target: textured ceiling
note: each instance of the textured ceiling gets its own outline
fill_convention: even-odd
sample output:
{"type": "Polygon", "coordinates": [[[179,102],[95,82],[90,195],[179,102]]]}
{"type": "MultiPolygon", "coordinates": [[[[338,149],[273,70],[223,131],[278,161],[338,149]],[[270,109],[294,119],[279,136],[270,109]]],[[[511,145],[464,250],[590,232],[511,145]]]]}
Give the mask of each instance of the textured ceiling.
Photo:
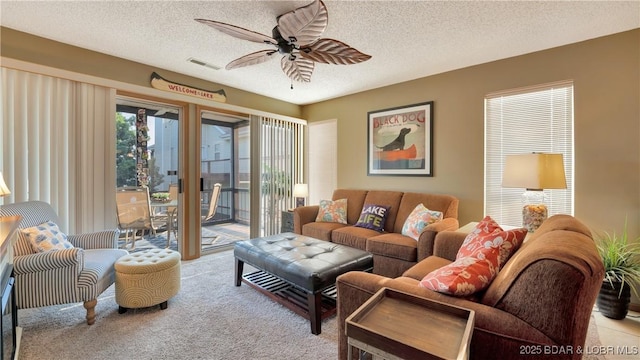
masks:
{"type": "Polygon", "coordinates": [[[316,64],[310,83],[291,83],[281,70],[279,59],[252,66],[230,70],[223,69],[227,63],[243,55],[270,48],[266,45],[236,39],[193,20],[199,18],[221,21],[269,35],[278,15],[307,4],[312,1],[48,1],[42,2],[1,0],[0,5],[0,25],[58,41],[200,78],[297,104],[307,104],[460,68],[559,46],[624,31],[640,27],[640,1],[325,1],[329,15],[329,24],[322,37],[337,39],[373,57],[368,61],[353,65],[316,64]],[[223,68],[214,70],[187,62],[188,58],[195,58],[223,68]]]}

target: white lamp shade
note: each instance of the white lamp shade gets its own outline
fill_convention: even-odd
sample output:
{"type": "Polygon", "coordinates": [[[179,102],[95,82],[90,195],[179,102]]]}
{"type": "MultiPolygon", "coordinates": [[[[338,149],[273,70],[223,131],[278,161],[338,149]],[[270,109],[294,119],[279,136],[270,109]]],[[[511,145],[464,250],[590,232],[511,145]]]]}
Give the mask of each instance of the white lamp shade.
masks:
{"type": "Polygon", "coordinates": [[[295,184],[293,193],[294,197],[307,197],[308,195],[308,184],[295,184]]]}
{"type": "Polygon", "coordinates": [[[8,195],[11,193],[5,182],[1,172],[0,173],[0,196],[3,196],[8,195]]]}
{"type": "Polygon", "coordinates": [[[566,181],[562,154],[536,153],[531,154],[511,155],[506,155],[503,174],[502,187],[524,188],[533,190],[552,189],[566,189],[566,181]]]}

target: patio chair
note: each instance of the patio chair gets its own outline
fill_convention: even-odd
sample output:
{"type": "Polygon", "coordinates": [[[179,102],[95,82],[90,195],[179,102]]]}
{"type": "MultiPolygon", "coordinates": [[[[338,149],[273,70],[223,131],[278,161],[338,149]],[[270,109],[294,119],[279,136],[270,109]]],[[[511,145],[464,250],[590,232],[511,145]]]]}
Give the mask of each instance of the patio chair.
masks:
{"type": "Polygon", "coordinates": [[[131,249],[135,249],[135,243],[138,231],[142,231],[141,238],[146,230],[155,237],[156,235],[156,227],[152,217],[150,199],[148,188],[136,187],[123,187],[116,190],[116,203],[118,223],[119,229],[125,232],[125,249],[129,241],[129,233],[133,232],[131,249]]]}
{"type": "Polygon", "coordinates": [[[53,233],[49,233],[43,230],[49,223],[59,224],[59,218],[50,204],[40,201],[29,201],[0,206],[0,216],[21,215],[19,228],[30,230],[31,235],[19,230],[17,239],[13,246],[13,269],[15,277],[15,300],[18,308],[23,309],[82,302],[86,311],[86,320],[88,325],[95,323],[95,310],[98,296],[106,289],[114,283],[115,277],[114,263],[121,257],[129,253],[125,250],[117,249],[118,241],[118,230],[114,229],[75,235],[66,235],[66,240],[74,247],[45,251],[36,251],[30,239],[35,235],[39,241],[41,236],[52,237],[53,233]]]}
{"type": "MultiPolygon", "coordinates": [[[[210,220],[215,216],[217,209],[220,194],[221,190],[221,183],[216,183],[213,188],[211,194],[209,205],[208,212],[206,216],[202,217],[201,224],[203,224],[210,220]]],[[[217,235],[213,236],[200,237],[203,239],[212,239],[210,243],[213,243],[220,236],[217,235]]]]}

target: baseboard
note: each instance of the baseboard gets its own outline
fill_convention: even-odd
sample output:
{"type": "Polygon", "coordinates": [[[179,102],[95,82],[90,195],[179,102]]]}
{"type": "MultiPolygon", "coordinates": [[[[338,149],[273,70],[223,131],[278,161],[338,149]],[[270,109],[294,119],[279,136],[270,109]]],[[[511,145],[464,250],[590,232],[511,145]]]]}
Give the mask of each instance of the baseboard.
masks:
{"type": "Polygon", "coordinates": [[[640,304],[636,304],[632,303],[629,305],[629,309],[632,311],[640,312],[640,304]]]}

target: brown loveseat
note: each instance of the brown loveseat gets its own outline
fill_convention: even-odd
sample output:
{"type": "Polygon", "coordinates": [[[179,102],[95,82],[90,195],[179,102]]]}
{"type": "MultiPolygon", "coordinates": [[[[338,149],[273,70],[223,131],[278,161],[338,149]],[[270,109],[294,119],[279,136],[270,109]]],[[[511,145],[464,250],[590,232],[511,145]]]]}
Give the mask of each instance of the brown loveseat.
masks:
{"type": "Polygon", "coordinates": [[[399,276],[406,270],[433,253],[433,242],[436,233],[446,230],[455,230],[459,228],[458,215],[458,199],[450,195],[446,195],[406,192],[350,189],[338,189],[333,192],[332,200],[347,199],[347,224],[343,224],[327,222],[315,222],[319,209],[319,205],[299,207],[294,210],[294,232],[300,234],[368,251],[373,254],[374,262],[374,273],[391,277],[399,276]],[[407,218],[419,203],[431,210],[441,211],[443,215],[443,220],[427,226],[417,240],[401,234],[402,228],[407,218]],[[364,204],[372,204],[390,206],[383,233],[368,229],[352,226],[357,222],[364,204]]]}
{"type": "MultiPolygon", "coordinates": [[[[435,240],[434,255],[427,258],[408,270],[400,277],[394,279],[363,272],[349,272],[337,278],[339,340],[339,359],[347,359],[347,342],[344,330],[345,319],[380,288],[387,287],[419,296],[474,310],[475,314],[475,326],[471,341],[471,357],[477,359],[514,359],[526,357],[543,358],[554,351],[554,358],[580,359],[579,350],[583,350],[592,309],[603,279],[604,269],[589,230],[579,221],[569,215],[556,215],[546,220],[538,230],[529,237],[504,266],[487,289],[472,300],[450,296],[419,287],[419,282],[428,273],[449,263],[454,259],[466,235],[462,232],[448,231],[438,233],[435,240]]],[[[416,321],[429,321],[429,319],[416,319],[416,321]]]]}

